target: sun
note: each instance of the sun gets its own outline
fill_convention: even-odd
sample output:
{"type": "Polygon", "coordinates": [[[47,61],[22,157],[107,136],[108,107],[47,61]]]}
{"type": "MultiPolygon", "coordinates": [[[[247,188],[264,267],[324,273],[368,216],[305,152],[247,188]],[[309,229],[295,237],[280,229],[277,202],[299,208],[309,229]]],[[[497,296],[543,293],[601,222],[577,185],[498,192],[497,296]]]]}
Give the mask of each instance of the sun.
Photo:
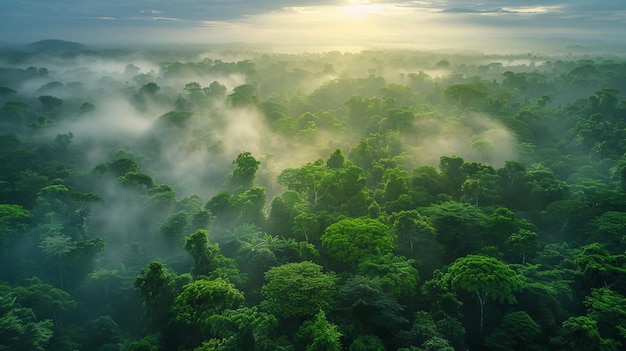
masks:
{"type": "Polygon", "coordinates": [[[341,6],[337,9],[344,17],[352,19],[361,19],[370,15],[375,14],[379,14],[385,11],[387,7],[383,4],[376,4],[369,1],[354,0],[350,0],[347,5],[341,6]]]}

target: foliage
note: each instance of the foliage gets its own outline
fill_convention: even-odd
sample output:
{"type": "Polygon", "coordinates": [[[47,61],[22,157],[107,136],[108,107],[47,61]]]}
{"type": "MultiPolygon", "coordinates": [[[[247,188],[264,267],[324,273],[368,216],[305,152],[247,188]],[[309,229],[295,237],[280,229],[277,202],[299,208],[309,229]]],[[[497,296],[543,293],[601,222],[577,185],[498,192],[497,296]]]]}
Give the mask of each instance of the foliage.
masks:
{"type": "Polygon", "coordinates": [[[301,318],[311,317],[321,310],[331,311],[335,308],[336,300],[336,285],[338,279],[335,274],[322,272],[322,267],[309,261],[297,263],[289,263],[271,268],[265,274],[266,283],[262,287],[262,294],[264,298],[260,306],[278,317],[285,318],[301,318]]]}
{"type": "Polygon", "coordinates": [[[339,351],[342,349],[340,339],[342,335],[338,330],[338,327],[327,320],[324,311],[320,310],[315,316],[314,320],[304,322],[300,328],[297,335],[299,339],[303,340],[306,345],[306,351],[339,351]]]}
{"type": "Polygon", "coordinates": [[[14,301],[17,299],[11,294],[0,296],[0,339],[3,340],[0,344],[0,350],[24,350],[43,351],[47,349],[48,343],[53,335],[52,328],[53,324],[51,320],[37,320],[37,319],[32,309],[22,307],[14,301]]]}
{"type": "Polygon", "coordinates": [[[391,253],[394,248],[394,237],[389,228],[384,224],[377,220],[366,218],[357,218],[343,220],[329,226],[324,232],[321,238],[322,244],[328,254],[333,258],[344,264],[355,267],[360,263],[372,256],[383,255],[391,253]]]}
{"type": "Polygon", "coordinates": [[[239,154],[233,162],[236,166],[235,170],[231,174],[229,180],[231,186],[235,191],[240,192],[249,188],[252,187],[255,176],[261,162],[255,159],[250,152],[244,151],[239,154]]]}
{"type": "Polygon", "coordinates": [[[0,350],[325,350],[618,350],[626,346],[625,301],[626,145],[626,66],[618,51],[604,54],[573,45],[560,53],[507,54],[377,49],[354,52],[286,53],[219,47],[147,48],[143,50],[90,48],[79,62],[73,53],[3,48],[0,72],[0,326],[0,350]],[[15,66],[21,62],[54,62],[54,68],[15,66]]]}
{"type": "Polygon", "coordinates": [[[411,298],[416,294],[417,286],[420,278],[417,269],[413,268],[414,261],[401,256],[396,256],[392,254],[386,254],[382,256],[376,256],[366,261],[361,262],[357,268],[356,273],[363,276],[368,276],[380,282],[382,288],[396,298],[411,298]]]}
{"type": "Polygon", "coordinates": [[[502,303],[506,302],[511,303],[515,303],[516,299],[512,292],[521,290],[524,286],[524,279],[504,263],[495,258],[481,255],[468,255],[456,260],[453,264],[449,266],[445,278],[453,290],[462,290],[476,295],[480,304],[481,312],[480,328],[482,333],[483,326],[484,308],[488,298],[502,303]]]}

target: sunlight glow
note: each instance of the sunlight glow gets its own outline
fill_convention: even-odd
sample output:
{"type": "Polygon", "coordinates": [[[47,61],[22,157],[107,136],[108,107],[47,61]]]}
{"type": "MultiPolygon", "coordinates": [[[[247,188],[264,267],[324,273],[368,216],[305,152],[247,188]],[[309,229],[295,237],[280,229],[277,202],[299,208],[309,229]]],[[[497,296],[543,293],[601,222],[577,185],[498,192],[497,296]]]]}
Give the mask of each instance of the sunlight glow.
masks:
{"type": "Polygon", "coordinates": [[[507,7],[504,7],[503,10],[517,13],[538,14],[544,14],[558,12],[563,7],[561,6],[538,6],[534,7],[515,7],[511,8],[507,7]]]}
{"type": "Polygon", "coordinates": [[[388,10],[389,10],[391,6],[384,4],[369,4],[368,2],[358,1],[350,1],[351,5],[341,6],[337,9],[338,13],[345,17],[349,19],[360,19],[369,15],[374,14],[382,14],[388,10]]]}

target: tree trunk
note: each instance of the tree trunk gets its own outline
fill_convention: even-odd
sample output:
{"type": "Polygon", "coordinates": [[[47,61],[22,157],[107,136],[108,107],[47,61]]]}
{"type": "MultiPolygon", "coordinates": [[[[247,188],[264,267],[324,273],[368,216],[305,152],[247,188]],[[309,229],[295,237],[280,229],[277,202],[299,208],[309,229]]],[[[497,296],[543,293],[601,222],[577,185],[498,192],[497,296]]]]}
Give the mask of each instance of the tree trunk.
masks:
{"type": "Polygon", "coordinates": [[[480,304],[480,332],[481,336],[483,333],[484,311],[484,307],[486,300],[486,293],[484,297],[482,296],[481,295],[479,291],[476,291],[477,296],[480,304]]]}
{"type": "Polygon", "coordinates": [[[57,265],[59,276],[60,286],[62,290],[65,290],[64,287],[63,275],[61,266],[59,263],[58,266],[57,265]]]}

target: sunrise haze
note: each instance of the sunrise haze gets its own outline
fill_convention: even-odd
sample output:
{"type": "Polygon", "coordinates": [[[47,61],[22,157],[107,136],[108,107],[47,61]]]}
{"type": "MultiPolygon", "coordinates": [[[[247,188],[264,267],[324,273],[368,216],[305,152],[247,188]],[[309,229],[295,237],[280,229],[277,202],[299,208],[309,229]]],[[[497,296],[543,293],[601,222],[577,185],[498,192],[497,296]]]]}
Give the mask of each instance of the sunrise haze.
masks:
{"type": "Polygon", "coordinates": [[[175,1],[152,0],[124,1],[27,0],[23,1],[5,1],[0,6],[0,43],[19,44],[45,39],[60,39],[90,44],[110,44],[229,43],[233,42],[341,46],[411,45],[428,47],[463,46],[499,46],[501,41],[515,38],[529,40],[539,39],[590,40],[611,43],[624,43],[622,32],[626,23],[626,2],[604,0],[594,1],[499,1],[491,0],[476,2],[456,0],[446,1],[365,1],[354,0],[334,1],[205,1],[197,0],[175,1]]]}

